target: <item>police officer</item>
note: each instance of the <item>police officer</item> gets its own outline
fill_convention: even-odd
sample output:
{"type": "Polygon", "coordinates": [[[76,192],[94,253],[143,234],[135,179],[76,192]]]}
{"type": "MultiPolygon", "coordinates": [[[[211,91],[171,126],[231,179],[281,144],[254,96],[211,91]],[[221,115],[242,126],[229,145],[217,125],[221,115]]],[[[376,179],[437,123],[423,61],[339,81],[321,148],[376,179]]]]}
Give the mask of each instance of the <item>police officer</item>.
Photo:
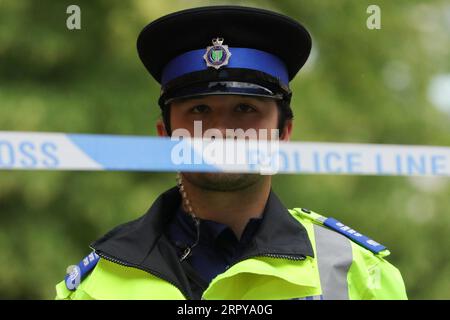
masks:
{"type": "MultiPolygon", "coordinates": [[[[398,270],[384,259],[390,253],[385,247],[332,218],[326,218],[307,209],[286,209],[271,189],[271,177],[266,175],[215,173],[185,173],[178,174],[177,186],[163,193],[143,217],[117,227],[90,245],[94,252],[68,270],[65,280],[57,285],[57,299],[405,299],[406,295],[402,278],[398,270]]],[[[160,18],[146,26],[139,35],[137,45],[140,58],[149,72],[161,85],[160,105],[163,119],[157,123],[159,136],[170,136],[175,129],[183,128],[193,133],[195,121],[201,121],[203,130],[214,128],[224,133],[226,129],[279,129],[279,139],[289,140],[292,128],[291,91],[288,85],[309,57],[312,41],[307,30],[295,20],[272,11],[236,6],[214,6],[197,8],[176,12],[160,18]]],[[[293,192],[300,192],[305,186],[293,186],[293,192]]]]}

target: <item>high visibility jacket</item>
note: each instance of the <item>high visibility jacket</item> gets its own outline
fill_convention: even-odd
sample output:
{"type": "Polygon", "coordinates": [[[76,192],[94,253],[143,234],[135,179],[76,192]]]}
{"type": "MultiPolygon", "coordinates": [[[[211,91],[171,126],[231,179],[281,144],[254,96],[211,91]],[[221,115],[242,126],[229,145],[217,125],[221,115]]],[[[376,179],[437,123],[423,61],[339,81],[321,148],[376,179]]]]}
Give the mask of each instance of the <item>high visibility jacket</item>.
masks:
{"type": "MultiPolygon", "coordinates": [[[[253,240],[252,244],[240,260],[215,277],[204,290],[201,299],[390,299],[407,299],[405,288],[400,272],[384,258],[390,253],[379,244],[363,236],[333,219],[329,220],[307,209],[286,210],[272,191],[264,213],[264,219],[253,240]]],[[[180,202],[177,189],[172,189],[162,195],[142,218],[116,228],[90,246],[96,251],[84,260],[84,266],[94,269],[85,275],[80,272],[70,275],[56,286],[57,299],[193,299],[189,283],[174,249],[161,232],[169,212],[174,212],[180,202]],[[75,289],[72,283],[79,278],[75,289]]]]}

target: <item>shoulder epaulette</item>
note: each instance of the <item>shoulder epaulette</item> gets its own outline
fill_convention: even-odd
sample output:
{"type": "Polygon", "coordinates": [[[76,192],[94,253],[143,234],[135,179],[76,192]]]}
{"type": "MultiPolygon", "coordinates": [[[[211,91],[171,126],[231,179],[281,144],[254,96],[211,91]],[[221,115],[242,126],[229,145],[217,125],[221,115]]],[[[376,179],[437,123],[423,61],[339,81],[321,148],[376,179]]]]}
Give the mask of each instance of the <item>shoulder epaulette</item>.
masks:
{"type": "Polygon", "coordinates": [[[302,216],[314,221],[316,223],[324,226],[343,235],[361,246],[376,254],[383,256],[389,255],[389,252],[385,246],[362,234],[349,227],[337,220],[331,217],[325,217],[318,214],[308,209],[304,208],[295,208],[294,210],[302,216]]]}
{"type": "Polygon", "coordinates": [[[67,269],[67,273],[65,279],[65,283],[67,288],[72,291],[76,290],[81,282],[96,265],[100,258],[94,251],[84,258],[76,265],[69,266],[67,269]]]}

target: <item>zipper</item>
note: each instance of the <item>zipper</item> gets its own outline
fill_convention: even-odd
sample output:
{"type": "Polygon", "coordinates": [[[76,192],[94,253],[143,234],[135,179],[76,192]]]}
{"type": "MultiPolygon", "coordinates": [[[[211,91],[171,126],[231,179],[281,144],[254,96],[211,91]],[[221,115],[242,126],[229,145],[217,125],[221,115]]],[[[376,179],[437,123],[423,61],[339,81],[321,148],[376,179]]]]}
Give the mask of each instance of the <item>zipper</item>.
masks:
{"type": "Polygon", "coordinates": [[[291,255],[287,255],[269,254],[264,254],[260,255],[257,256],[259,256],[284,259],[296,261],[306,260],[306,256],[302,255],[295,256],[291,255]]]}
{"type": "Polygon", "coordinates": [[[127,267],[138,269],[151,274],[152,275],[161,279],[169,283],[179,290],[183,295],[186,300],[191,300],[186,292],[176,284],[172,281],[160,273],[137,265],[126,262],[125,262],[114,257],[112,257],[101,252],[96,250],[95,248],[89,247],[97,254],[102,258],[111,262],[127,267]]]}
{"type": "Polygon", "coordinates": [[[237,264],[245,260],[253,258],[262,257],[267,257],[279,259],[283,259],[295,261],[301,261],[306,259],[306,255],[300,255],[296,256],[292,255],[285,255],[268,253],[264,253],[262,254],[261,254],[245,256],[234,262],[229,266],[225,269],[228,269],[237,264]]]}

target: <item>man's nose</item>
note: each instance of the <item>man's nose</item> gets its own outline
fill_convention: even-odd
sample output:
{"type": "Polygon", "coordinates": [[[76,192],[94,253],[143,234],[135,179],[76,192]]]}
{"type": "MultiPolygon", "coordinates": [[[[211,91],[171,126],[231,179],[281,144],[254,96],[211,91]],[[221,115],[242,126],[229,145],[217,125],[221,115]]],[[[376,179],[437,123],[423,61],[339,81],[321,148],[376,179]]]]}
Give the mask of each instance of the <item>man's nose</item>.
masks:
{"type": "Polygon", "coordinates": [[[230,132],[226,133],[228,128],[228,131],[236,129],[235,128],[235,121],[230,117],[225,114],[218,114],[212,118],[205,130],[210,129],[214,129],[214,133],[218,133],[216,134],[212,134],[218,138],[223,138],[225,139],[229,133],[230,132]]]}

